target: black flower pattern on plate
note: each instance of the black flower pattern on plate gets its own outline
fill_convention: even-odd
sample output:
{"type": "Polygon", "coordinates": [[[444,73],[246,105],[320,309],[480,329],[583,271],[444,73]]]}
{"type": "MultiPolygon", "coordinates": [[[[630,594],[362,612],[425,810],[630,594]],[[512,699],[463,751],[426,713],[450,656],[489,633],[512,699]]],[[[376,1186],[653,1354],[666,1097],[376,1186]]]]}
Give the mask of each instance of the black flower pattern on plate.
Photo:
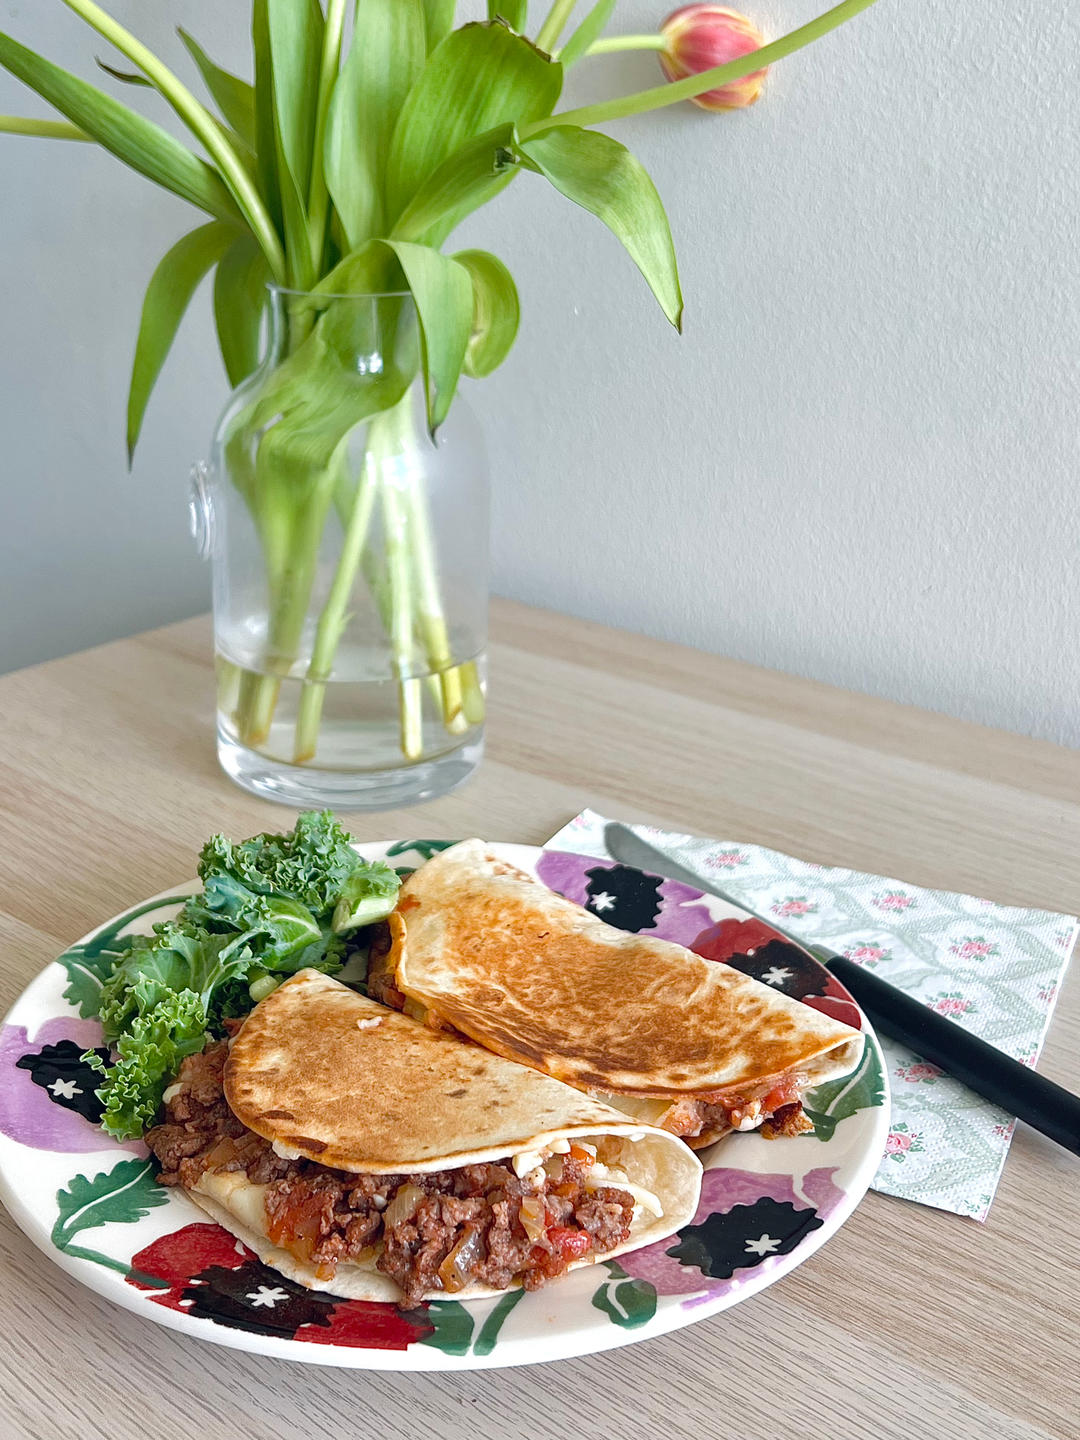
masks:
{"type": "MultiPolygon", "coordinates": [[[[53,1102],[67,1109],[75,1111],[95,1125],[100,1123],[105,1108],[95,1092],[102,1082],[101,1076],[82,1060],[86,1048],[66,1039],[53,1044],[44,1045],[41,1050],[22,1055],[16,1062],[16,1067],[28,1071],[34,1084],[44,1089],[53,1102]]],[[[109,1050],[99,1047],[94,1053],[106,1062],[109,1058],[109,1050]]]]}
{"type": "Polygon", "coordinates": [[[680,1233],[677,1244],[665,1252],[685,1266],[695,1267],[711,1278],[728,1279],[739,1269],[753,1268],[770,1255],[786,1255],[795,1249],[808,1234],[823,1224],[815,1209],[799,1209],[790,1203],[763,1198],[751,1205],[737,1205],[725,1214],[711,1214],[700,1224],[687,1225],[680,1233]]]}
{"type": "Polygon", "coordinates": [[[663,883],[662,878],[646,874],[635,868],[617,864],[612,866],[598,866],[586,871],[587,885],[585,907],[611,925],[633,933],[654,928],[661,908],[660,888],[663,883]]]}
{"type": "Polygon", "coordinates": [[[727,958],[726,964],[796,1000],[825,994],[829,976],[823,966],[799,947],[778,939],[754,948],[753,954],[734,953],[727,958]]]}
{"type": "Polygon", "coordinates": [[[234,1269],[215,1264],[199,1274],[183,1289],[180,1299],[186,1313],[256,1334],[292,1337],[302,1325],[331,1326],[333,1308],[341,1303],[338,1297],[307,1289],[258,1261],[251,1260],[234,1269]]]}

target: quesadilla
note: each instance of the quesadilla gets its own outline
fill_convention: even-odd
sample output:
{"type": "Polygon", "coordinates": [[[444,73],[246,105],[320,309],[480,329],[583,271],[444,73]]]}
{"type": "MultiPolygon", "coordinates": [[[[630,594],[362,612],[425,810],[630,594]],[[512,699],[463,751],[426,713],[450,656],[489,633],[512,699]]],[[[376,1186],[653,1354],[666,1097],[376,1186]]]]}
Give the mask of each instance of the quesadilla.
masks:
{"type": "Polygon", "coordinates": [[[386,1008],[312,969],[288,979],[252,1011],[232,1041],[220,1040],[187,1061],[165,1096],[165,1120],[146,1136],[165,1184],[178,1185],[267,1264],[305,1286],[350,1298],[390,1300],[411,1308],[425,1299],[489,1295],[519,1284],[532,1290],[572,1269],[669,1236],[693,1216],[700,1192],[701,1165],[678,1141],[558,1082],[386,1008]]]}
{"type": "Polygon", "coordinates": [[[801,1105],[807,1088],[850,1072],[860,1060],[863,1042],[859,1032],[723,964],[706,960],[677,944],[617,929],[499,858],[475,838],[437,854],[405,881],[382,949],[369,973],[369,993],[432,1024],[448,1026],[488,1049],[604,1100],[701,1148],[732,1130],[760,1129],[769,1139],[812,1129],[801,1105]]]}

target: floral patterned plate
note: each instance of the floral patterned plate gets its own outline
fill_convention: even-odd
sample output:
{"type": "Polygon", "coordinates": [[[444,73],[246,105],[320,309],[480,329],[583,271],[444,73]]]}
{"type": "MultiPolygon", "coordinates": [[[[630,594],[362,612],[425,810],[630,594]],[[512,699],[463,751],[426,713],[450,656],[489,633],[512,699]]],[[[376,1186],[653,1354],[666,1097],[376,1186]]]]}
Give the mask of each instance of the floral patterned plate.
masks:
{"type": "MultiPolygon", "coordinates": [[[[424,1370],[505,1366],[583,1355],[655,1336],[716,1314],[771,1284],[807,1258],[838,1229],[863,1196],[885,1147],[889,1107],[878,1043],[851,998],[820,963],[733,907],[691,888],[607,861],[507,844],[495,847],[505,858],[622,928],[676,940],[710,959],[727,962],[805,1003],[861,1028],[867,1037],[861,1062],[854,1074],[811,1091],[806,1105],[815,1127],[810,1135],[767,1141],[753,1133],[731,1135],[703,1154],[706,1170],[700,1206],[690,1225],[666,1241],[574,1273],[546,1289],[464,1304],[447,1300],[404,1313],[392,1304],[348,1301],[306,1290],[272,1271],[180,1193],[159,1187],[142,1142],[113,1143],[100,1131],[94,1074],[79,1057],[102,1038],[92,1012],[101,983],[125,937],[170,917],[194,884],[146,902],[109,922],[59,957],[23,992],[0,1031],[0,1198],[35,1245],[92,1290],[148,1318],[200,1338],[286,1359],[371,1369],[424,1370]]],[[[367,857],[385,857],[406,873],[449,842],[415,841],[359,846],[367,857]]]]}

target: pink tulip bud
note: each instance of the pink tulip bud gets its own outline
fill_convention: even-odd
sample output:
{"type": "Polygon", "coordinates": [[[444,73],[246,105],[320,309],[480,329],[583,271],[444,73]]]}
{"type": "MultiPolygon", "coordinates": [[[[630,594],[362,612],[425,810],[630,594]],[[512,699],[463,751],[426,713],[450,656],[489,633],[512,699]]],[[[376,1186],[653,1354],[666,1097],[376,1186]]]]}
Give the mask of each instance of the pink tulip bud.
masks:
{"type": "MultiPolygon", "coordinates": [[[[693,3],[676,10],[662,23],[661,31],[666,43],[659,55],[660,64],[668,81],[679,80],[741,57],[761,47],[765,42],[763,36],[747,17],[727,7],[709,3],[693,3]]],[[[741,79],[708,91],[693,98],[692,103],[706,110],[715,111],[743,108],[756,101],[762,89],[768,68],[753,72],[741,79]]]]}

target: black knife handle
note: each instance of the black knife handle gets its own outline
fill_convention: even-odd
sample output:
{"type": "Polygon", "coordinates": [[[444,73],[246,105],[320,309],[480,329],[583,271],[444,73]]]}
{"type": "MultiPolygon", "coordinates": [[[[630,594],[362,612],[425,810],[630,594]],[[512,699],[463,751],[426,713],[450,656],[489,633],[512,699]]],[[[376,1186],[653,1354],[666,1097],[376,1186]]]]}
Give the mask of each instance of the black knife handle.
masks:
{"type": "Polygon", "coordinates": [[[1000,1051],[847,958],[836,956],[827,961],[828,969],[844,984],[869,1018],[873,1026],[1074,1153],[1080,1154],[1080,1098],[1000,1051]]]}

